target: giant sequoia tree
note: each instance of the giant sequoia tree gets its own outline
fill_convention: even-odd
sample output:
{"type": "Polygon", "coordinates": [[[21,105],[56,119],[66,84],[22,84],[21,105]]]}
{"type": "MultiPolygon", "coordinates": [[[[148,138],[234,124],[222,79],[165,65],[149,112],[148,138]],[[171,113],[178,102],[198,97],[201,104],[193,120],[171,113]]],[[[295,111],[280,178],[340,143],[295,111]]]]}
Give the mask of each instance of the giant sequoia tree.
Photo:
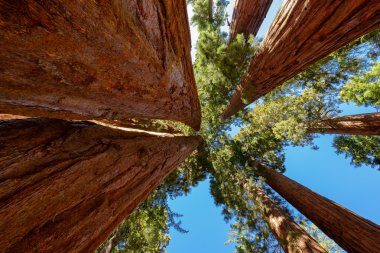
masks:
{"type": "Polygon", "coordinates": [[[188,194],[193,186],[206,178],[208,168],[207,151],[203,145],[199,145],[194,155],[190,157],[166,178],[163,182],[137,209],[118,226],[104,243],[98,248],[97,252],[105,253],[108,252],[126,252],[130,253],[151,252],[163,252],[165,248],[170,242],[169,228],[173,228],[182,233],[187,233],[181,226],[180,215],[171,210],[168,204],[168,199],[188,194]]]}
{"type": "Polygon", "coordinates": [[[15,1],[0,0],[0,113],[9,113],[32,116],[57,117],[67,119],[111,119],[126,120],[132,118],[169,119],[183,122],[197,129],[200,124],[200,110],[190,57],[190,39],[185,0],[173,1],[169,0],[133,1],[81,1],[59,0],[45,1],[37,0],[15,1]]]}
{"type": "Polygon", "coordinates": [[[63,252],[72,251],[81,252],[94,250],[128,214],[146,198],[148,194],[196,148],[198,141],[197,137],[178,137],[120,130],[101,126],[86,122],[68,122],[59,120],[39,119],[29,119],[25,120],[0,121],[1,152],[0,157],[0,200],[0,231],[7,231],[0,238],[1,247],[3,252],[27,252],[31,247],[37,252],[63,252]]]}
{"type": "MultiPolygon", "coordinates": [[[[198,27],[200,34],[197,44],[197,52],[195,64],[195,70],[196,80],[198,84],[204,120],[201,133],[206,143],[209,162],[206,167],[211,177],[211,191],[217,204],[222,205],[226,220],[234,218],[237,222],[233,225],[234,231],[232,241],[237,242],[237,251],[244,251],[264,252],[275,248],[278,244],[275,236],[265,222],[270,215],[260,208],[260,202],[252,206],[253,196],[249,198],[244,187],[245,178],[254,178],[254,182],[260,185],[260,180],[256,178],[259,174],[246,165],[249,157],[254,156],[257,161],[283,171],[284,154],[283,149],[288,145],[302,145],[310,143],[311,138],[307,137],[307,123],[337,113],[336,100],[333,96],[337,94],[340,86],[352,76],[372,65],[359,57],[353,57],[353,52],[360,52],[362,42],[357,42],[318,63],[309,71],[292,80],[288,88],[281,89],[263,99],[263,112],[272,101],[274,116],[270,113],[262,113],[264,121],[256,122],[253,115],[240,114],[235,121],[222,122],[218,116],[218,112],[222,111],[231,93],[232,88],[228,80],[239,80],[249,60],[249,56],[254,48],[247,46],[241,36],[237,36],[237,40],[228,45],[225,35],[219,30],[225,15],[223,11],[225,1],[214,1],[215,6],[212,21],[202,17],[207,17],[208,5],[208,1],[193,1],[195,13],[193,20],[198,27]],[[248,125],[233,140],[228,133],[230,124],[238,124],[243,122],[248,125]],[[299,124],[304,124],[303,132],[299,133],[296,129],[299,124]],[[284,111],[278,110],[283,105],[288,105],[284,111]],[[283,101],[276,104],[277,98],[283,101]],[[288,132],[280,131],[287,128],[288,132]]],[[[275,201],[276,205],[281,204],[275,196],[268,191],[269,196],[275,201]]],[[[252,113],[257,113],[256,106],[252,113]]],[[[264,186],[265,191],[269,190],[264,186]]]]}
{"type": "Polygon", "coordinates": [[[233,40],[237,34],[243,34],[247,39],[251,35],[256,36],[259,29],[272,3],[272,0],[236,0],[231,22],[230,36],[230,40],[233,40]]]}
{"type": "MultiPolygon", "coordinates": [[[[286,146],[312,144],[311,126],[325,122],[339,112],[339,91],[343,100],[378,106],[377,75],[378,44],[374,35],[366,37],[328,56],[296,76],[310,64],[378,26],[380,5],[374,1],[336,2],[286,1],[261,49],[257,50],[254,40],[238,33],[235,24],[250,23],[244,32],[256,30],[271,1],[261,1],[264,5],[257,9],[259,15],[250,19],[241,11],[244,4],[261,2],[239,0],[234,18],[233,35],[230,39],[221,29],[226,19],[226,0],[190,0],[194,10],[193,23],[198,26],[199,34],[194,72],[202,107],[203,121],[199,134],[203,137],[202,145],[177,171],[173,170],[198,146],[199,138],[180,136],[181,132],[191,135],[196,133],[187,127],[170,122],[134,121],[131,117],[178,120],[197,129],[200,117],[189,54],[190,45],[184,1],[86,1],[73,4],[69,1],[0,1],[0,44],[1,82],[0,111],[36,116],[66,117],[72,119],[97,119],[98,125],[89,122],[40,119],[0,121],[0,231],[6,231],[0,240],[5,252],[24,252],[31,249],[45,252],[90,251],[104,242],[97,251],[162,252],[169,243],[169,226],[185,233],[176,219],[180,216],[168,208],[167,199],[188,193],[200,180],[210,177],[212,194],[216,204],[222,206],[225,220],[234,220],[232,239],[236,244],[236,252],[269,252],[282,247],[285,252],[324,252],[313,232],[310,236],[302,223],[298,224],[286,200],[348,251],[367,252],[379,250],[380,227],[283,176],[286,146]],[[252,110],[244,110],[231,120],[223,121],[220,117],[234,92],[234,83],[243,83],[245,99],[251,100],[270,91],[252,110]],[[236,136],[230,136],[231,126],[242,128],[236,136]],[[110,126],[113,124],[137,128],[133,130],[110,126]],[[304,8],[297,20],[291,14],[304,8]],[[176,135],[157,132],[162,127],[176,135]],[[271,90],[293,76],[285,86],[271,90]],[[362,58],[363,47],[372,54],[362,58]],[[147,133],[139,128],[147,128],[156,131],[147,133]],[[57,43],[62,43],[62,50],[58,50],[57,43]],[[145,199],[165,179],[164,183],[145,199]]],[[[352,151],[354,161],[379,164],[379,143],[360,135],[339,144],[340,152],[352,151]]]]}
{"type": "MultiPolygon", "coordinates": [[[[190,57],[190,39],[185,0],[175,1],[81,1],[77,2],[62,0],[43,1],[37,0],[15,1],[0,0],[0,108],[1,118],[24,118],[19,116],[62,118],[68,120],[97,120],[102,126],[87,122],[78,121],[72,122],[53,119],[28,119],[0,122],[0,207],[1,251],[10,252],[75,252],[93,251],[111,233],[113,229],[143,201],[197,146],[198,138],[160,134],[158,128],[152,128],[156,133],[141,132],[141,119],[167,119],[180,121],[198,130],[200,123],[200,109],[190,57]],[[140,129],[113,128],[112,124],[135,126],[140,129]]],[[[148,127],[155,125],[151,120],[148,127]]]]}
{"type": "Polygon", "coordinates": [[[265,182],[314,223],[344,249],[349,252],[373,252],[380,251],[380,226],[344,208],[328,199],[321,196],[316,193],[266,166],[259,165],[258,174],[264,177],[265,182]]]}
{"type": "Polygon", "coordinates": [[[256,186],[250,187],[247,182],[244,186],[246,191],[262,214],[263,218],[267,223],[272,232],[276,237],[278,241],[282,246],[285,252],[295,252],[316,253],[318,252],[323,253],[327,251],[321,247],[315,239],[314,239],[305,231],[283,210],[260,189],[256,186]]]}
{"type": "MultiPolygon", "coordinates": [[[[272,129],[277,138],[286,139],[293,144],[300,145],[312,144],[317,132],[327,133],[334,132],[332,128],[340,126],[341,130],[337,129],[334,133],[376,134],[378,130],[376,116],[371,120],[366,120],[366,116],[362,121],[360,116],[350,124],[349,117],[346,122],[329,123],[329,119],[340,120],[336,116],[341,112],[339,108],[342,102],[352,102],[362,105],[376,107],[376,75],[374,69],[378,67],[377,58],[379,51],[379,32],[376,31],[330,55],[324,59],[290,80],[287,84],[267,94],[261,101],[257,102],[253,110],[244,116],[245,122],[254,129],[272,129]],[[318,125],[322,128],[316,129],[318,125]]],[[[335,136],[334,145],[339,153],[344,153],[347,157],[351,157],[354,165],[368,164],[374,167],[378,165],[379,142],[377,136],[335,136]]],[[[368,119],[374,114],[369,114],[368,119]]]]}
{"type": "Polygon", "coordinates": [[[308,127],[309,132],[319,133],[338,134],[366,135],[380,135],[380,113],[371,113],[367,114],[363,114],[344,116],[328,118],[324,118],[308,127]]]}
{"type": "Polygon", "coordinates": [[[223,113],[223,118],[230,117],[250,103],[258,99],[296,75],[311,65],[339,48],[380,27],[380,18],[378,14],[380,7],[380,2],[360,0],[356,1],[320,1],[286,0],[278,13],[260,47],[249,66],[247,72],[237,86],[236,91],[232,97],[229,105],[223,113]]]}
{"type": "MultiPolygon", "coordinates": [[[[334,144],[338,154],[343,154],[347,157],[350,157],[352,162],[356,166],[360,166],[365,164],[380,170],[380,137],[376,136],[358,136],[342,135],[334,138],[334,144]]],[[[340,96],[343,101],[354,103],[359,106],[373,107],[378,109],[380,105],[380,99],[379,86],[380,82],[378,77],[380,65],[379,63],[375,63],[371,69],[365,73],[354,77],[344,85],[340,92],[340,96]]],[[[372,44],[380,41],[379,38],[379,33],[372,35],[372,44]]],[[[378,53],[376,49],[373,51],[375,58],[378,53]]]]}

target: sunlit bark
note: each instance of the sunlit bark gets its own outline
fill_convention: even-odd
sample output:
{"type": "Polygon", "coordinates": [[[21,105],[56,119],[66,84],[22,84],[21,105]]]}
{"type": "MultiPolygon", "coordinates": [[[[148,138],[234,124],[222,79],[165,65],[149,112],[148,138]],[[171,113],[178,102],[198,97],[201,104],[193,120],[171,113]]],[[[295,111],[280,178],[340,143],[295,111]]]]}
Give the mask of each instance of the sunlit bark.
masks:
{"type": "Polygon", "coordinates": [[[314,133],[331,134],[339,134],[362,135],[380,135],[380,113],[371,113],[367,114],[362,114],[345,116],[328,118],[322,120],[313,124],[308,128],[308,132],[314,133]]]}
{"type": "Polygon", "coordinates": [[[360,37],[380,27],[380,1],[372,0],[357,0],[353,1],[341,0],[315,1],[309,0],[286,0],[281,8],[256,54],[253,58],[247,71],[237,88],[222,116],[225,119],[233,115],[249,104],[271,91],[329,54],[360,37]]]}
{"type": "Polygon", "coordinates": [[[243,33],[247,39],[251,33],[255,37],[271,5],[273,0],[236,0],[233,14],[232,19],[230,33],[231,41],[235,38],[237,34],[243,33]]]}
{"type": "Polygon", "coordinates": [[[245,188],[248,193],[253,196],[255,205],[259,208],[262,215],[264,219],[268,225],[271,231],[275,236],[281,245],[285,252],[294,253],[300,252],[305,253],[325,253],[326,251],[304,230],[286,213],[274,202],[260,189],[256,185],[253,188],[246,185],[245,188]]]}
{"type": "Polygon", "coordinates": [[[270,168],[260,165],[261,171],[260,175],[264,178],[266,183],[313,223],[347,252],[354,252],[367,253],[380,252],[380,226],[354,213],[332,201],[316,193],[270,168]]]}

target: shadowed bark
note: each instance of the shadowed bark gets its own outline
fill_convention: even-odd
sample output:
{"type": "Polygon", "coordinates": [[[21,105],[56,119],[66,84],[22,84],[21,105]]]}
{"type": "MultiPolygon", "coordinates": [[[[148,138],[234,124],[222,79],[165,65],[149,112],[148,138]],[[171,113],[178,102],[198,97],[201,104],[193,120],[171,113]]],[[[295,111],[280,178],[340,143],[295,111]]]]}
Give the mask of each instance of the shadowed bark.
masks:
{"type": "Polygon", "coordinates": [[[213,4],[214,6],[213,0],[208,0],[208,14],[209,22],[211,23],[213,20],[213,4]]]}
{"type": "Polygon", "coordinates": [[[327,252],[304,230],[286,213],[274,202],[260,189],[256,185],[252,190],[250,186],[245,185],[246,191],[252,195],[255,201],[255,204],[260,210],[264,219],[272,232],[276,237],[278,241],[281,245],[285,252],[294,253],[298,252],[307,253],[314,253],[318,252],[323,253],[327,252]]]}
{"type": "Polygon", "coordinates": [[[308,127],[308,132],[312,133],[333,134],[338,134],[361,135],[380,135],[380,113],[371,113],[367,114],[363,114],[344,116],[328,118],[314,124],[309,128],[308,127]]]}
{"type": "Polygon", "coordinates": [[[372,0],[357,0],[353,1],[341,0],[318,1],[292,0],[286,0],[282,6],[255,56],[254,56],[246,73],[242,79],[222,116],[225,119],[233,115],[246,106],[274,89],[304,70],[312,64],[338,49],[364,35],[380,27],[380,1],[372,0]]]}
{"type": "Polygon", "coordinates": [[[3,252],[91,252],[109,236],[115,227],[143,201],[151,191],[193,151],[198,144],[198,137],[176,137],[166,134],[152,134],[119,130],[101,126],[86,122],[70,122],[59,120],[37,119],[25,119],[23,120],[0,121],[0,229],[0,244],[3,252]]]}
{"type": "Polygon", "coordinates": [[[380,252],[380,226],[350,211],[330,200],[316,193],[268,167],[258,165],[261,170],[260,175],[264,177],[266,183],[285,199],[293,206],[317,226],[321,230],[341,247],[348,252],[354,252],[367,253],[380,252]]]}
{"type": "Polygon", "coordinates": [[[273,0],[236,0],[232,18],[230,36],[230,42],[235,38],[238,33],[243,33],[247,39],[251,33],[255,37],[271,5],[273,0]]]}
{"type": "Polygon", "coordinates": [[[102,0],[86,1],[56,0],[0,0],[0,112],[21,115],[81,120],[98,119],[121,120],[134,118],[169,119],[183,122],[197,129],[200,124],[200,108],[195,83],[190,54],[191,49],[188,19],[185,0],[125,0],[106,1],[102,0]]]}

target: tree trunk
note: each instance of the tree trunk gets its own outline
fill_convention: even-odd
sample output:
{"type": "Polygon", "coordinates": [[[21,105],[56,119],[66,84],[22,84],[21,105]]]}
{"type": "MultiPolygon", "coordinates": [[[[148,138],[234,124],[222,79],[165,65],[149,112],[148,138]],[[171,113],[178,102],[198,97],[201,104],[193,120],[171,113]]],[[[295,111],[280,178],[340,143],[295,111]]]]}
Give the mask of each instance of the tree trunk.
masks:
{"type": "Polygon", "coordinates": [[[213,20],[213,4],[214,6],[213,0],[208,0],[208,14],[209,22],[212,22],[213,20]]]}
{"type": "Polygon", "coordinates": [[[264,170],[259,174],[265,178],[265,182],[318,227],[328,236],[332,239],[345,250],[349,252],[367,253],[380,252],[380,227],[372,222],[344,208],[332,201],[318,194],[290,179],[270,168],[263,166],[258,166],[264,170]]]}
{"type": "Polygon", "coordinates": [[[235,38],[237,34],[243,33],[247,39],[251,33],[255,37],[271,5],[273,0],[236,0],[232,18],[230,36],[230,42],[235,38]]]}
{"type": "Polygon", "coordinates": [[[271,26],[260,48],[252,60],[246,74],[243,77],[222,116],[225,119],[233,115],[250,103],[263,96],[304,70],[311,65],[329,54],[362,36],[380,27],[380,1],[374,0],[357,0],[353,1],[343,0],[315,1],[306,0],[286,0],[271,26]]]}
{"type": "Polygon", "coordinates": [[[307,253],[326,252],[320,245],[287,214],[260,189],[256,185],[253,189],[249,189],[246,183],[245,187],[246,191],[252,195],[253,195],[255,205],[259,208],[262,214],[264,220],[265,220],[273,234],[274,234],[281,245],[285,252],[294,253],[298,252],[307,253]]]}
{"type": "Polygon", "coordinates": [[[19,115],[5,114],[0,114],[0,120],[7,120],[20,119],[24,119],[29,117],[19,115]]]}
{"type": "Polygon", "coordinates": [[[0,244],[3,252],[91,252],[109,236],[115,227],[141,203],[153,189],[187,157],[197,147],[198,137],[176,137],[166,134],[152,134],[114,129],[85,122],[68,122],[60,120],[33,119],[0,121],[0,229],[1,233],[0,244]]]}
{"type": "Polygon", "coordinates": [[[167,119],[181,121],[197,129],[200,124],[200,107],[196,89],[190,54],[191,46],[188,20],[185,0],[121,0],[107,1],[103,0],[83,1],[61,0],[0,0],[0,112],[20,115],[82,120],[96,119],[123,120],[133,118],[167,119]]]}
{"type": "Polygon", "coordinates": [[[362,114],[346,116],[336,117],[324,119],[308,128],[308,132],[313,133],[339,134],[362,135],[380,135],[380,113],[371,113],[367,114],[362,114]]]}

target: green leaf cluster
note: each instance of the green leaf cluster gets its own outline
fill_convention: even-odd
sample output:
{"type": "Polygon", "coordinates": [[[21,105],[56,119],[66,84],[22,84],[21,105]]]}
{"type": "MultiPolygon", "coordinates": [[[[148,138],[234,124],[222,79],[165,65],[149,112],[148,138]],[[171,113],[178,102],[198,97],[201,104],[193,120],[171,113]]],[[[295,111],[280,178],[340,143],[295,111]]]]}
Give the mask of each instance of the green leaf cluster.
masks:
{"type": "Polygon", "coordinates": [[[343,154],[347,157],[350,157],[353,165],[357,166],[368,165],[379,170],[380,170],[380,137],[376,136],[358,136],[343,135],[335,137],[334,142],[334,146],[336,149],[338,154],[343,154]]]}
{"type": "MultiPolygon", "coordinates": [[[[235,243],[237,252],[280,252],[279,245],[263,219],[262,213],[254,202],[252,193],[248,194],[246,188],[247,183],[252,189],[260,186],[275,202],[286,210],[287,206],[263,181],[258,175],[255,162],[269,166],[281,172],[285,172],[285,148],[292,145],[303,146],[310,145],[314,148],[313,140],[316,135],[308,133],[307,128],[326,117],[337,115],[340,111],[338,106],[343,102],[354,102],[359,105],[378,106],[380,97],[378,76],[380,65],[376,63],[380,53],[380,33],[376,31],[326,57],[290,80],[284,85],[268,94],[254,105],[253,110],[245,109],[229,121],[222,121],[220,116],[226,107],[233,92],[245,72],[258,45],[252,37],[246,41],[243,35],[238,35],[233,41],[229,41],[228,35],[221,28],[227,19],[226,8],[228,2],[224,0],[188,0],[192,4],[194,15],[191,22],[197,26],[199,32],[194,70],[202,111],[202,124],[200,133],[196,133],[175,123],[175,127],[187,134],[199,134],[204,141],[195,154],[188,159],[173,173],[165,181],[114,233],[110,238],[125,244],[124,249],[114,248],[115,252],[163,252],[170,239],[168,232],[170,225],[180,231],[185,232],[176,220],[180,216],[171,211],[167,204],[167,199],[177,197],[189,193],[193,187],[206,178],[210,179],[210,190],[216,204],[222,207],[224,218],[232,223],[229,243],[235,243]],[[241,128],[238,134],[231,136],[230,131],[232,126],[241,128]],[[209,18],[209,5],[212,1],[212,19],[209,18]]],[[[380,162],[380,139],[376,137],[352,136],[339,136],[333,141],[338,153],[343,153],[357,165],[365,163],[377,167],[380,162]]],[[[313,226],[306,224],[305,228],[329,250],[333,251],[337,248],[313,226]]]]}
{"type": "Polygon", "coordinates": [[[341,99],[346,102],[353,102],[359,106],[363,105],[366,106],[370,106],[380,108],[380,81],[379,77],[380,69],[380,63],[376,63],[371,70],[360,76],[356,76],[351,79],[342,89],[340,93],[341,99]]]}

